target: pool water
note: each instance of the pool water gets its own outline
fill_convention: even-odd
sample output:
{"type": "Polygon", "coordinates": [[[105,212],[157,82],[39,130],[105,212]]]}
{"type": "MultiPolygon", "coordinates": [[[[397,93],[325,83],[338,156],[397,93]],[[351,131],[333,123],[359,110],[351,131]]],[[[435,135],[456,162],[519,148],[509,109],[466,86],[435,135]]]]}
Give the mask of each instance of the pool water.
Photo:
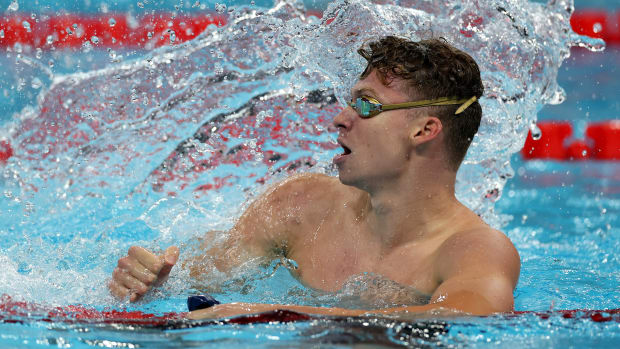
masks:
{"type": "MultiPolygon", "coordinates": [[[[422,11],[350,1],[331,4],[325,15],[334,22],[301,18],[292,5],[273,10],[239,7],[231,12],[236,21],[221,29],[213,28],[191,43],[144,52],[130,52],[118,63],[109,63],[109,53],[88,53],[92,65],[81,73],[61,75],[72,70],[70,63],[45,80],[44,74],[21,69],[22,79],[41,75],[43,93],[35,100],[22,93],[1,107],[18,113],[3,120],[0,137],[11,140],[16,155],[0,168],[0,258],[5,270],[0,275],[0,293],[41,307],[19,315],[1,314],[0,337],[1,347],[204,347],[311,346],[344,347],[362,343],[374,346],[525,347],[617,347],[620,343],[619,313],[587,311],[620,308],[620,162],[574,162],[524,161],[517,153],[534,118],[570,120],[579,138],[588,122],[619,117],[618,79],[612,79],[620,53],[613,47],[601,54],[573,48],[571,57],[560,66],[572,43],[583,39],[561,34],[564,21],[544,21],[552,11],[560,19],[563,9],[506,1],[500,3],[512,13],[512,22],[499,15],[494,1],[476,1],[477,12],[491,19],[480,28],[467,21],[472,9],[452,2],[444,11],[421,6],[422,11]],[[416,36],[430,27],[434,29],[473,53],[483,68],[487,97],[483,102],[486,120],[459,176],[458,197],[511,237],[522,258],[521,278],[515,293],[515,309],[526,313],[478,318],[439,319],[417,318],[316,319],[247,324],[211,322],[166,328],[93,322],[43,321],[50,307],[78,304],[98,310],[121,309],[160,314],[185,311],[187,296],[207,291],[223,302],[297,303],[315,305],[360,304],[359,293],[372,278],[361,278],[337,294],[326,294],[306,288],[288,273],[294,261],[246,264],[229,278],[212,270],[202,287],[192,286],[186,272],[175,268],[168,283],[145,301],[134,305],[119,303],[108,294],[104,283],[118,260],[133,243],[156,249],[179,243],[190,252],[198,235],[227,229],[251,199],[269,184],[297,172],[336,173],[330,163],[337,147],[330,123],[361,65],[353,50],[366,38],[357,23],[368,23],[379,35],[385,31],[416,36]],[[562,99],[555,80],[567,90],[565,103],[549,105],[562,99]],[[21,103],[32,107],[11,109],[21,103]],[[453,27],[462,23],[465,33],[453,27]],[[524,38],[522,27],[532,34],[524,38]]],[[[215,232],[208,236],[216,243],[225,236],[215,232]]]]}

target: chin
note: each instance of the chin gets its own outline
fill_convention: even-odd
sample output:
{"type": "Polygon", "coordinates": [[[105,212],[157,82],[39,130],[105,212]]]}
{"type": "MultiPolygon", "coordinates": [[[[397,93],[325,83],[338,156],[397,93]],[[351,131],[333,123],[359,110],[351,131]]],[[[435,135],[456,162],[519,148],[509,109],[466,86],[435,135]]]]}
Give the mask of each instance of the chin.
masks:
{"type": "Polygon", "coordinates": [[[365,187],[360,179],[353,176],[352,176],[350,172],[340,170],[338,176],[341,183],[345,185],[354,187],[359,189],[364,190],[365,187]]]}
{"type": "Polygon", "coordinates": [[[353,181],[351,179],[350,173],[346,173],[349,171],[343,170],[339,168],[338,177],[341,183],[345,185],[353,185],[353,181]]]}

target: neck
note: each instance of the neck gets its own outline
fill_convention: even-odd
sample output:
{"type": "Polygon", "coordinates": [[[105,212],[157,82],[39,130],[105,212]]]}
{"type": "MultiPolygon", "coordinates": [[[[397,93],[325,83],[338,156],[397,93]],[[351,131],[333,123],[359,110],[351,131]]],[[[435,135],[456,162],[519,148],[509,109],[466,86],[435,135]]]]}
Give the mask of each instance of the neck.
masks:
{"type": "Polygon", "coordinates": [[[454,196],[454,190],[456,174],[452,171],[433,171],[426,166],[410,173],[397,177],[364,189],[370,194],[365,216],[372,233],[377,237],[382,247],[389,249],[405,243],[429,238],[444,231],[447,226],[453,222],[454,218],[464,208],[454,196]]]}

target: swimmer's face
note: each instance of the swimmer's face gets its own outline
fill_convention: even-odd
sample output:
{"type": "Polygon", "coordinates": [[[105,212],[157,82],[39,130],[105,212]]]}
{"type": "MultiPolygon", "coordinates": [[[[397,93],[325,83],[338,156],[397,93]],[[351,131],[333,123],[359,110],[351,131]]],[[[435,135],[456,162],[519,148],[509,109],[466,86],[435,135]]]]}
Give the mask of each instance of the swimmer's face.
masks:
{"type": "MultiPolygon", "coordinates": [[[[412,149],[408,135],[408,131],[412,118],[408,115],[412,110],[403,109],[383,112],[373,118],[361,118],[353,108],[347,107],[335,117],[333,124],[337,127],[339,132],[338,141],[344,150],[333,159],[339,170],[339,176],[342,183],[355,186],[364,190],[388,180],[392,180],[402,174],[412,149]]],[[[384,85],[374,70],[367,77],[357,82],[351,91],[351,98],[370,97],[383,104],[391,104],[407,102],[411,100],[405,81],[399,78],[388,79],[388,84],[384,85]]]]}

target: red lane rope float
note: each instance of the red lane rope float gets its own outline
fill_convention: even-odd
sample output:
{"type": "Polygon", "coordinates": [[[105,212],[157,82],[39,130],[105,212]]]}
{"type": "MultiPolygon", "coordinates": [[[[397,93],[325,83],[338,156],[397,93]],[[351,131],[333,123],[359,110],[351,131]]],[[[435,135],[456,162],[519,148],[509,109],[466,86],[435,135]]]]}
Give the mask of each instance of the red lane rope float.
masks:
{"type": "Polygon", "coordinates": [[[535,159],[543,159],[564,161],[565,160],[584,160],[588,159],[599,160],[620,160],[620,120],[611,120],[591,124],[586,128],[586,140],[575,140],[569,143],[572,133],[572,127],[570,123],[565,121],[541,121],[537,125],[541,133],[540,137],[532,138],[532,131],[529,132],[523,148],[521,152],[524,159],[528,160],[535,159]]]}
{"type": "MultiPolygon", "coordinates": [[[[285,310],[277,310],[254,314],[244,315],[223,320],[204,320],[194,321],[185,319],[186,313],[177,313],[173,312],[159,315],[137,311],[121,311],[117,310],[101,311],[79,305],[72,305],[60,307],[53,307],[29,302],[13,300],[11,296],[5,294],[0,297],[0,323],[19,323],[46,322],[98,324],[110,324],[137,327],[152,327],[164,329],[174,329],[208,325],[236,324],[240,325],[262,323],[273,323],[302,322],[320,319],[340,320],[350,323],[351,317],[322,317],[285,310]]],[[[511,317],[532,314],[544,320],[557,316],[567,319],[589,319],[595,322],[620,322],[620,309],[606,309],[602,310],[586,309],[575,309],[571,310],[557,310],[544,312],[530,311],[515,311],[505,315],[511,317]]]]}
{"type": "Polygon", "coordinates": [[[136,311],[124,311],[114,310],[100,311],[87,307],[79,305],[72,305],[61,307],[57,307],[47,306],[35,303],[14,300],[11,296],[5,294],[0,297],[0,323],[19,323],[36,320],[46,322],[64,322],[73,323],[86,322],[113,323],[127,325],[134,325],[155,326],[162,325],[172,320],[180,320],[184,318],[185,313],[166,313],[162,315],[158,315],[136,311]]]}
{"type": "Polygon", "coordinates": [[[620,322],[620,308],[615,309],[597,310],[582,309],[566,310],[556,310],[544,312],[526,311],[515,311],[511,314],[518,315],[534,314],[542,319],[548,319],[555,314],[567,319],[589,319],[595,322],[607,322],[611,321],[620,322]]]}
{"type": "MultiPolygon", "coordinates": [[[[190,14],[175,16],[170,13],[163,13],[134,17],[122,13],[94,15],[82,14],[67,14],[56,16],[41,15],[33,19],[30,15],[19,13],[0,18],[0,47],[12,47],[17,43],[47,50],[53,48],[78,48],[90,41],[93,47],[107,48],[111,47],[138,48],[150,48],[179,43],[192,39],[201,33],[210,23],[221,27],[228,20],[225,16],[217,14],[190,14]]],[[[573,30],[580,34],[603,39],[610,45],[620,45],[620,11],[614,13],[603,10],[584,9],[575,11],[570,20],[573,30]]],[[[320,17],[320,13],[310,11],[309,15],[320,17]]]]}
{"type": "Polygon", "coordinates": [[[160,315],[138,311],[108,310],[101,311],[81,305],[72,305],[57,307],[22,301],[15,300],[10,296],[5,294],[0,296],[0,323],[57,322],[62,323],[110,324],[137,327],[153,327],[165,329],[185,328],[208,325],[221,324],[243,324],[307,321],[317,318],[311,315],[284,310],[277,310],[255,314],[244,315],[223,320],[213,320],[197,321],[184,319],[187,313],[181,312],[171,312],[160,315]]]}
{"type": "Polygon", "coordinates": [[[221,26],[226,23],[226,17],[212,14],[199,15],[174,16],[168,13],[164,13],[136,18],[123,14],[89,15],[69,14],[38,19],[34,19],[23,14],[3,17],[0,22],[0,47],[11,47],[18,43],[48,50],[52,48],[78,48],[88,42],[94,47],[143,48],[151,48],[188,41],[196,37],[211,24],[221,26]]]}
{"type": "Polygon", "coordinates": [[[604,10],[585,9],[575,11],[570,20],[571,26],[576,33],[596,38],[601,38],[608,44],[620,45],[620,11],[613,13],[609,13],[604,10]]]}

